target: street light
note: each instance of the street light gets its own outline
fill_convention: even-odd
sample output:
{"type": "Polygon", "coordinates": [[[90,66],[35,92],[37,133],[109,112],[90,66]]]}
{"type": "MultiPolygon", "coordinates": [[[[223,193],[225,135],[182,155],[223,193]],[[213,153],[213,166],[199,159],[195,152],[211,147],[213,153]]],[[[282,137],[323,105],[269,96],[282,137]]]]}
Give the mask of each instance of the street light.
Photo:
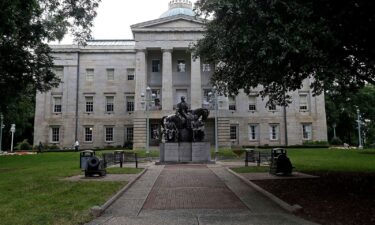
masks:
{"type": "Polygon", "coordinates": [[[3,120],[4,118],[2,114],[0,112],[0,155],[2,152],[2,131],[4,127],[3,120]]]}
{"type": "Polygon", "coordinates": [[[14,135],[16,128],[15,129],[15,124],[11,124],[11,127],[10,132],[12,133],[11,144],[11,152],[13,152],[13,147],[14,135]]]}
{"type": "Polygon", "coordinates": [[[213,93],[211,92],[208,93],[211,101],[212,98],[213,102],[215,111],[215,160],[216,162],[218,151],[218,114],[218,103],[216,87],[214,85],[213,89],[213,93]]]}
{"type": "Polygon", "coordinates": [[[360,149],[363,149],[361,137],[361,126],[360,115],[360,111],[358,107],[357,110],[357,116],[358,132],[358,138],[359,144],[358,148],[360,149]]]}
{"type": "Polygon", "coordinates": [[[151,88],[148,86],[146,89],[146,95],[142,91],[141,95],[142,99],[142,104],[145,104],[146,118],[146,152],[148,156],[149,154],[149,142],[150,134],[149,136],[150,130],[149,132],[150,127],[149,122],[149,110],[150,104],[156,96],[155,94],[151,94],[151,88]]]}

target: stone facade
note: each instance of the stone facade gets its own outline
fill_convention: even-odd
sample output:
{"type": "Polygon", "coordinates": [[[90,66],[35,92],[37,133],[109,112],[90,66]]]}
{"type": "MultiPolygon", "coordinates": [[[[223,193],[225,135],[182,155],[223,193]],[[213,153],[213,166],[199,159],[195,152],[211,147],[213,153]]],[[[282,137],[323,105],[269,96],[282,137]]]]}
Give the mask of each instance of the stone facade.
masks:
{"type": "MultiPolygon", "coordinates": [[[[64,45],[52,46],[54,53],[56,70],[63,80],[60,86],[47,93],[38,93],[36,99],[34,143],[56,144],[62,148],[71,148],[77,138],[82,148],[93,148],[107,146],[122,146],[128,141],[132,141],[135,149],[146,148],[147,116],[150,122],[149,140],[150,146],[157,146],[159,142],[155,138],[160,130],[159,122],[162,116],[172,114],[181,96],[185,96],[191,108],[208,107],[212,108],[213,95],[207,96],[213,90],[208,80],[214,69],[214,65],[207,65],[201,58],[194,59],[188,50],[190,45],[203,37],[204,28],[202,19],[183,14],[177,14],[138,24],[131,26],[135,40],[121,40],[89,41],[87,46],[64,45]]],[[[324,96],[313,96],[309,87],[309,80],[306,80],[302,89],[290,94],[294,97],[292,104],[286,108],[277,106],[272,109],[266,108],[266,101],[255,95],[260,90],[254,90],[254,95],[249,96],[241,92],[234,99],[223,96],[217,96],[218,111],[212,110],[206,126],[206,139],[213,144],[215,135],[215,115],[218,119],[218,142],[220,147],[229,147],[235,145],[249,145],[253,146],[266,145],[275,146],[286,145],[298,145],[306,141],[327,141],[326,120],[324,96]]],[[[176,11],[176,4],[180,1],[171,1],[170,8],[176,11]]]]}

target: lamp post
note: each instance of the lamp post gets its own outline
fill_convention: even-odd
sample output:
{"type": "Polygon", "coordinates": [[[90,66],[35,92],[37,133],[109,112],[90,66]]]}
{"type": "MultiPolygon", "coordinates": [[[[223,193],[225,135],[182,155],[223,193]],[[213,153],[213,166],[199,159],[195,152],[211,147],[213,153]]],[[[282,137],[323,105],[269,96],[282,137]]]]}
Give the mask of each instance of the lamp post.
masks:
{"type": "Polygon", "coordinates": [[[146,152],[148,156],[149,154],[149,143],[150,133],[149,128],[150,130],[149,117],[149,110],[150,104],[153,100],[155,96],[155,94],[151,94],[151,88],[148,86],[146,89],[146,96],[145,93],[141,93],[141,96],[143,100],[143,101],[141,102],[145,104],[146,118],[146,152]]]}
{"type": "Polygon", "coordinates": [[[2,114],[0,112],[0,155],[2,152],[2,131],[4,127],[3,120],[4,118],[2,114]]]}
{"type": "Polygon", "coordinates": [[[13,147],[14,135],[16,128],[15,129],[15,124],[11,124],[11,127],[10,132],[12,133],[11,142],[11,152],[13,152],[13,147]]]}
{"type": "Polygon", "coordinates": [[[215,161],[217,160],[218,148],[218,103],[216,87],[214,85],[213,89],[213,93],[211,92],[208,93],[208,95],[210,96],[210,100],[212,95],[213,99],[213,101],[215,112],[215,161]]]}
{"type": "Polygon", "coordinates": [[[358,147],[359,149],[363,149],[361,137],[361,126],[360,115],[360,111],[358,107],[357,110],[357,116],[358,132],[358,141],[359,145],[358,147]]]}

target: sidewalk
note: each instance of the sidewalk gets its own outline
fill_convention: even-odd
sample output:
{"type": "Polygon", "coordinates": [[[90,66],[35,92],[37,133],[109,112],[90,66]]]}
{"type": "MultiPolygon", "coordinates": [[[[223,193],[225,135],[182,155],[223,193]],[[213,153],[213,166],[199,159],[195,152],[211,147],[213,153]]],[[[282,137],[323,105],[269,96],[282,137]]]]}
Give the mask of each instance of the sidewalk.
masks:
{"type": "Polygon", "coordinates": [[[89,225],[99,224],[112,225],[118,224],[129,225],[156,225],[160,224],[187,225],[226,225],[230,224],[247,225],[251,224],[258,225],[277,225],[281,224],[290,225],[313,225],[314,223],[308,222],[282,210],[280,207],[233,175],[220,165],[181,165],[159,166],[152,165],[139,180],[112,205],[108,208],[102,216],[89,223],[89,225]]]}

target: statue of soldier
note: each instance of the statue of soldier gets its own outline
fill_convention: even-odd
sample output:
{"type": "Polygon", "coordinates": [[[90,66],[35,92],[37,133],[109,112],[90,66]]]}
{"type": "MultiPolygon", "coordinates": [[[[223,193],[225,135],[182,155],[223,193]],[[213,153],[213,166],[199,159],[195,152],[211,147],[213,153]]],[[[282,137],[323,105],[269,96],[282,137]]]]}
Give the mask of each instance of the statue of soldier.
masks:
{"type": "Polygon", "coordinates": [[[185,97],[183,95],[181,98],[181,102],[177,104],[177,113],[182,117],[185,119],[186,123],[185,123],[187,128],[190,128],[190,121],[189,109],[188,105],[185,101],[185,97]]]}

